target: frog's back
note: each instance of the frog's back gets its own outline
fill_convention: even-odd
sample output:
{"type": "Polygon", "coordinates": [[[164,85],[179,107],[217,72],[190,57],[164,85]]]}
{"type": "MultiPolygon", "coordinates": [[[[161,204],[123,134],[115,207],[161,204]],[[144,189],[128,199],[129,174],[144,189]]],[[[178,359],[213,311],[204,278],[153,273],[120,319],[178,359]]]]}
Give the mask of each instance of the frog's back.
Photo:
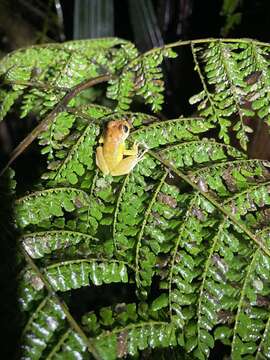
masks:
{"type": "Polygon", "coordinates": [[[123,158],[123,154],[125,146],[124,142],[122,142],[118,144],[108,142],[103,144],[103,154],[109,169],[111,170],[115,168],[123,158]]]}

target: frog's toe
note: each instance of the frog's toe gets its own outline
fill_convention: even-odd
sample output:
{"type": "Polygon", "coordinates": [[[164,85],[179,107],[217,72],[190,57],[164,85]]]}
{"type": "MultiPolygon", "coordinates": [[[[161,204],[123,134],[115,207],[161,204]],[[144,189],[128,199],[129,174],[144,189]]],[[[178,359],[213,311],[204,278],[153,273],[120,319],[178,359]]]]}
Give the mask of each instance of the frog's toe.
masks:
{"type": "Polygon", "coordinates": [[[148,149],[144,149],[140,155],[139,153],[138,161],[142,160],[144,156],[148,151],[148,149]]]}

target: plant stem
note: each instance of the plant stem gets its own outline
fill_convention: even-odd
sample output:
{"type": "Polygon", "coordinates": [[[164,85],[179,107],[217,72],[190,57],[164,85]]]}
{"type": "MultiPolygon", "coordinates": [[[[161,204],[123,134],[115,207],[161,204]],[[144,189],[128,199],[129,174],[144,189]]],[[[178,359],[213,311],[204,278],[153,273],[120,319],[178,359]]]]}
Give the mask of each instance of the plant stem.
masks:
{"type": "Polygon", "coordinates": [[[201,44],[213,42],[219,42],[234,43],[238,43],[240,42],[249,44],[251,43],[256,45],[270,47],[270,43],[262,42],[255,40],[244,38],[246,39],[228,38],[221,39],[219,38],[204,38],[206,39],[186,40],[184,41],[180,40],[173,43],[167,44],[163,46],[154,48],[149,50],[142,55],[150,54],[158,50],[163,49],[168,49],[183,46],[195,44],[201,44]]]}

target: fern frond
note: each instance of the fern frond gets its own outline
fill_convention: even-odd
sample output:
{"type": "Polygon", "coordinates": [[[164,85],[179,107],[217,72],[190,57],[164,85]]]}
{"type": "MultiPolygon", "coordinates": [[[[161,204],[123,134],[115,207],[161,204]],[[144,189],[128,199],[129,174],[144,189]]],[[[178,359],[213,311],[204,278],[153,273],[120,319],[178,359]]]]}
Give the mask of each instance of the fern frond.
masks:
{"type": "MultiPolygon", "coordinates": [[[[85,130],[82,134],[75,142],[71,147],[63,162],[60,161],[58,166],[55,172],[54,180],[59,183],[60,182],[67,181],[74,186],[78,181],[78,176],[82,176],[85,172],[85,168],[93,169],[94,159],[90,154],[94,154],[93,148],[95,141],[96,135],[98,135],[99,131],[97,127],[91,124],[85,129],[85,130]]],[[[61,151],[59,158],[63,157],[65,151],[61,151]]],[[[66,145],[63,143],[63,147],[66,145]]]]}
{"type": "Polygon", "coordinates": [[[219,137],[227,143],[229,142],[229,129],[232,128],[243,149],[246,149],[249,138],[248,135],[253,131],[248,124],[247,120],[258,116],[268,124],[269,118],[269,91],[268,58],[269,48],[252,41],[226,42],[222,41],[214,41],[199,47],[192,43],[192,52],[196,67],[203,86],[203,91],[194,96],[190,100],[191,103],[198,103],[198,109],[201,115],[219,124],[220,128],[219,137]]]}
{"type": "Polygon", "coordinates": [[[39,359],[42,355],[43,351],[48,347],[50,343],[56,335],[60,333],[65,323],[65,315],[60,306],[53,301],[48,295],[39,305],[33,313],[25,327],[23,331],[22,338],[22,357],[30,359],[39,359]]]}
{"type": "MultiPolygon", "coordinates": [[[[228,128],[232,122],[225,120],[233,114],[237,114],[238,118],[237,124],[233,126],[242,147],[245,148],[248,140],[247,133],[251,131],[244,122],[244,116],[253,115],[253,112],[242,106],[242,100],[248,94],[247,85],[244,81],[244,74],[239,71],[236,55],[234,51],[239,49],[238,44],[225,44],[218,41],[208,45],[207,50],[203,50],[202,58],[205,63],[204,68],[208,84],[215,87],[215,91],[213,95],[208,91],[207,86],[204,82],[203,103],[200,104],[201,113],[203,116],[210,117],[215,121],[219,122],[221,127],[220,136],[227,144],[229,140],[227,127],[228,128]]],[[[199,65],[198,60],[197,49],[193,46],[193,55],[199,71],[199,65]]],[[[204,81],[202,75],[201,78],[204,81]]]]}
{"type": "Polygon", "coordinates": [[[206,190],[210,189],[218,194],[220,198],[230,197],[234,193],[238,192],[247,188],[258,181],[265,181],[268,177],[268,172],[265,167],[266,163],[262,160],[253,160],[241,159],[241,155],[239,152],[239,155],[235,157],[240,159],[218,163],[216,163],[195,170],[192,174],[192,180],[200,186],[202,190],[206,190]]]}
{"type": "Polygon", "coordinates": [[[90,58],[98,51],[104,53],[118,45],[120,45],[128,42],[124,40],[116,38],[85,40],[80,40],[72,41],[61,44],[48,44],[40,45],[18,50],[11,53],[1,60],[0,69],[1,75],[6,75],[8,80],[21,80],[26,81],[30,79],[32,71],[35,70],[34,77],[47,80],[52,79],[52,74],[48,73],[56,66],[61,70],[67,65],[69,65],[70,55],[85,55],[85,57],[89,59],[89,63],[91,62],[90,58]]]}
{"type": "Polygon", "coordinates": [[[107,92],[107,96],[112,99],[117,101],[117,110],[127,110],[129,107],[133,97],[136,95],[140,95],[145,99],[146,103],[151,105],[152,111],[157,112],[160,110],[164,100],[163,94],[164,90],[164,86],[162,70],[160,66],[164,58],[173,58],[178,55],[170,49],[161,49],[163,48],[154,50],[154,53],[148,54],[147,53],[143,55],[135,57],[124,67],[122,72],[118,78],[109,81],[110,85],[107,92]]]}
{"type": "MultiPolygon", "coordinates": [[[[242,314],[245,310],[239,287],[233,287],[236,281],[246,290],[250,275],[256,272],[247,270],[253,253],[259,253],[268,260],[267,244],[259,234],[251,237],[239,227],[243,223],[253,229],[257,220],[259,230],[264,218],[264,209],[270,205],[267,163],[257,160],[247,160],[243,154],[230,146],[202,138],[209,128],[208,122],[204,125],[200,119],[179,119],[164,122],[163,129],[158,121],[142,127],[142,118],[138,117],[140,126],[130,136],[132,142],[136,140],[158,150],[165,168],[159,166],[160,157],[154,158],[150,151],[126,178],[103,176],[93,168],[86,173],[88,184],[84,191],[69,187],[47,189],[25,196],[17,201],[17,216],[22,219],[18,224],[22,227],[30,224],[32,233],[23,235],[23,243],[27,253],[41,261],[42,271],[55,291],[65,292],[85,286],[128,281],[127,273],[128,267],[136,283],[137,296],[147,302],[151,293],[151,285],[154,277],[158,279],[158,284],[161,294],[152,302],[151,309],[163,313],[157,316],[157,320],[165,321],[166,327],[172,329],[173,338],[179,333],[179,344],[196,358],[207,358],[217,339],[222,339],[225,333],[237,348],[242,333],[242,314]],[[187,191],[183,179],[170,185],[170,171],[176,167],[187,172],[194,185],[199,184],[197,189],[187,191]],[[65,219],[64,209],[73,214],[74,220],[62,221],[61,229],[50,232],[42,230],[49,225],[43,220],[51,219],[53,226],[58,226],[54,218],[65,219]],[[47,209],[46,216],[40,216],[42,195],[52,203],[56,198],[57,210],[47,209]],[[81,258],[80,242],[85,242],[94,246],[93,241],[107,248],[94,247],[86,253],[88,258],[81,258]],[[64,259],[52,264],[48,263],[51,252],[62,249],[64,259]],[[35,215],[38,221],[26,217],[25,213],[38,206],[39,211],[35,215]],[[64,195],[72,204],[67,210],[60,200],[64,195]],[[224,212],[211,201],[212,197],[220,202],[224,212]],[[79,208],[75,207],[78,195],[82,197],[79,208]],[[225,214],[235,214],[234,223],[225,214]],[[210,200],[205,198],[204,193],[210,193],[210,200]],[[226,320],[222,318],[224,312],[228,314],[226,320]],[[97,250],[101,256],[94,259],[97,250]],[[172,166],[166,169],[167,160],[172,166]],[[231,324],[235,326],[234,334],[231,324]],[[114,242],[113,250],[111,236],[114,242]],[[69,254],[74,258],[68,259],[69,254]]],[[[128,334],[122,356],[128,354],[132,355],[151,345],[152,340],[148,340],[148,324],[136,321],[133,326],[140,332],[128,332],[134,327],[124,322],[121,327],[110,325],[110,337],[106,335],[108,330],[101,327],[98,332],[93,334],[91,339],[100,353],[113,360],[117,355],[123,332],[128,334]],[[144,345],[136,345],[133,339],[144,333],[144,345]],[[134,353],[128,346],[134,342],[134,353]]],[[[35,303],[42,301],[46,292],[42,281],[30,269],[24,275],[21,303],[24,309],[31,311],[35,303]]],[[[114,114],[109,114],[97,122],[88,122],[86,117],[75,119],[70,130],[70,134],[95,126],[99,133],[103,122],[113,118],[114,114]]],[[[67,329],[51,348],[52,354],[62,353],[71,331],[67,329]]],[[[265,314],[257,330],[256,350],[268,330],[268,318],[265,314]]],[[[136,119],[136,114],[120,114],[116,116],[136,119]]],[[[159,347],[167,346],[163,340],[152,345],[159,347]]],[[[95,134],[92,139],[93,145],[97,142],[95,134]]],[[[254,284],[261,285],[262,279],[254,284]]],[[[247,350],[243,344],[243,354],[247,350]]],[[[152,332],[157,336],[156,332],[150,327],[152,332]]],[[[173,341],[172,346],[178,345],[173,341]]]]}
{"type": "Polygon", "coordinates": [[[269,90],[270,78],[267,68],[268,70],[269,65],[268,60],[269,49],[266,47],[257,46],[254,42],[250,42],[246,47],[243,52],[243,54],[240,59],[240,68],[250,86],[248,101],[250,102],[253,110],[254,110],[260,119],[264,120],[269,125],[270,121],[269,114],[269,104],[270,100],[269,95],[269,90]]]}
{"type": "Polygon", "coordinates": [[[84,260],[69,261],[51,265],[45,268],[46,274],[51,284],[56,291],[66,291],[72,289],[76,289],[90,284],[90,282],[96,285],[101,285],[102,283],[123,282],[128,282],[127,265],[123,262],[119,262],[111,260],[106,261],[88,260],[84,259],[84,260]]]}
{"type": "Polygon", "coordinates": [[[156,122],[145,127],[142,127],[132,133],[130,137],[133,140],[146,145],[150,149],[161,145],[172,144],[178,141],[190,140],[189,141],[197,139],[199,134],[205,133],[212,128],[212,124],[204,119],[196,118],[180,118],[178,119],[168,120],[160,122],[156,122]]]}
{"type": "MultiPolygon", "coordinates": [[[[198,329],[198,347],[195,352],[197,357],[205,356],[209,357],[209,348],[214,347],[214,339],[212,335],[204,335],[216,326],[215,332],[217,338],[221,338],[223,332],[226,331],[226,337],[232,334],[229,328],[224,329],[224,325],[220,330],[217,326],[221,320],[219,318],[219,314],[226,311],[230,314],[230,323],[235,319],[236,334],[240,319],[246,316],[240,314],[242,303],[246,294],[247,282],[249,278],[255,272],[253,268],[259,259],[257,254],[263,250],[266,244],[259,238],[258,249],[252,257],[252,247],[246,243],[246,236],[240,235],[239,230],[234,227],[235,233],[229,229],[230,225],[226,220],[220,224],[218,232],[215,236],[206,263],[200,290],[198,309],[198,319],[197,323],[198,329]],[[239,295],[239,288],[233,285],[233,281],[243,282],[242,295],[239,303],[238,297],[239,295]],[[238,305],[238,313],[234,313],[238,305]],[[253,259],[248,266],[250,257],[253,259]]],[[[268,190],[265,189],[266,185],[260,185],[257,190],[246,190],[231,198],[229,202],[235,211],[240,215],[245,215],[249,212],[256,211],[256,204],[259,207],[268,202],[267,198],[268,190]],[[253,197],[256,201],[253,208],[250,205],[253,197]],[[245,201],[250,197],[249,204],[244,206],[245,201]]],[[[232,350],[233,354],[250,353],[251,349],[245,341],[249,341],[247,335],[242,344],[238,336],[234,335],[233,346],[232,350]],[[241,349],[242,345],[246,350],[241,349]]],[[[252,330],[258,334],[264,328],[263,324],[256,326],[254,321],[252,330]]],[[[248,328],[248,321],[245,326],[241,326],[241,332],[247,329],[247,333],[252,337],[251,328],[248,328]]],[[[248,297],[248,303],[252,304],[257,295],[254,294],[252,299],[248,297]]],[[[264,267],[267,263],[268,259],[268,255],[261,255],[265,256],[264,267]]],[[[254,346],[253,353],[257,347],[254,342],[254,346]]],[[[251,289],[248,294],[251,296],[251,289]]],[[[260,339],[259,334],[256,339],[260,339]]]]}
{"type": "Polygon", "coordinates": [[[102,39],[28,48],[14,52],[0,62],[0,70],[4,83],[0,93],[3,117],[16,101],[23,117],[31,112],[38,113],[38,120],[47,114],[32,138],[38,135],[42,153],[47,157],[47,169],[34,189],[15,201],[15,217],[20,236],[20,251],[27,263],[20,275],[20,302],[26,321],[22,344],[23,356],[33,359],[99,358],[111,360],[118,358],[167,355],[172,351],[179,358],[203,360],[209,358],[218,340],[231,347],[231,358],[269,358],[269,310],[270,282],[269,220],[270,198],[269,162],[251,159],[230,145],[230,137],[233,132],[244,150],[247,146],[251,129],[246,122],[258,115],[262,121],[269,122],[269,82],[268,69],[269,46],[252,40],[217,40],[209,39],[179,42],[140,54],[133,44],[117,39],[102,39]],[[198,105],[199,118],[181,118],[162,121],[151,115],[126,111],[138,95],[157,112],[162,108],[164,88],[161,65],[165,57],[174,57],[169,48],[190,44],[195,65],[202,83],[203,90],[190,100],[198,105]],[[140,150],[148,150],[127,176],[105,176],[95,165],[95,151],[107,122],[125,118],[133,127],[126,143],[128,149],[137,141],[140,150]],[[78,94],[76,88],[105,72],[108,81],[107,96],[116,102],[116,107],[103,97],[104,85],[98,89],[88,89],[84,96],[78,94]],[[71,315],[73,294],[84,292],[88,287],[93,297],[93,303],[80,297],[82,314],[71,315]],[[107,298],[108,306],[102,307],[97,285],[104,294],[113,289],[117,282],[117,294],[107,298]],[[132,289],[133,304],[126,304],[126,295],[132,289]],[[223,143],[213,140],[216,126],[223,143]],[[95,99],[108,106],[94,104],[95,99]]]}
{"type": "Polygon", "coordinates": [[[55,346],[51,350],[46,358],[47,360],[52,359],[64,360],[68,358],[73,359],[79,356],[84,359],[88,357],[88,352],[87,347],[85,343],[79,334],[69,328],[59,339],[55,346]]]}
{"type": "Polygon", "coordinates": [[[70,212],[83,207],[89,205],[89,196],[83,191],[78,189],[65,187],[67,188],[55,188],[43,190],[25,196],[17,200],[16,205],[16,215],[19,220],[19,225],[24,228],[30,224],[37,224],[54,216],[59,217],[63,216],[64,214],[63,210],[70,212]]]}
{"type": "Polygon", "coordinates": [[[139,323],[135,325],[131,325],[109,332],[107,331],[95,338],[94,342],[99,352],[104,360],[122,358],[128,355],[135,356],[139,350],[143,350],[147,348],[166,347],[176,346],[176,342],[175,328],[172,324],[159,322],[150,322],[148,323],[139,323]]]}
{"type": "MultiPolygon", "coordinates": [[[[238,306],[233,333],[232,348],[232,357],[243,356],[247,354],[253,354],[257,346],[256,342],[261,339],[262,333],[267,330],[266,325],[269,318],[269,305],[267,300],[269,295],[269,278],[270,262],[268,257],[266,256],[258,249],[253,255],[247,271],[245,280],[242,287],[241,296],[238,306]]],[[[263,235],[268,237],[269,229],[263,230],[263,235]]],[[[261,345],[259,351],[263,350],[261,345]]]]}
{"type": "Polygon", "coordinates": [[[84,118],[89,119],[89,121],[93,121],[93,119],[98,119],[106,116],[112,113],[112,109],[109,108],[105,106],[94,104],[85,104],[80,106],[70,107],[67,110],[67,112],[71,113],[84,118]]]}
{"type": "MultiPolygon", "coordinates": [[[[143,97],[146,103],[151,105],[153,111],[159,111],[164,101],[163,96],[164,87],[162,76],[161,63],[165,57],[169,58],[176,57],[171,48],[191,44],[194,61],[204,89],[190,99],[190,103],[199,103],[198,108],[200,115],[219,125],[220,129],[219,136],[226,144],[230,143],[229,131],[233,130],[242,147],[246,149],[249,138],[252,129],[248,123],[250,119],[258,116],[264,121],[268,122],[269,118],[268,110],[269,96],[268,56],[270,47],[265,44],[248,39],[231,40],[196,40],[189,42],[178,42],[140,54],[133,44],[120,39],[113,39],[85,40],[61,44],[49,44],[39,47],[32,47],[17,51],[6,57],[0,62],[0,73],[8,87],[1,90],[5,100],[2,106],[3,115],[10,109],[15,99],[21,99],[21,117],[26,116],[31,110],[39,114],[43,114],[54,107],[57,102],[75,85],[79,84],[87,78],[93,78],[107,72],[111,77],[107,91],[108,97],[117,101],[116,110],[128,110],[135,95],[143,97]]],[[[72,102],[80,104],[80,96],[72,102]]]]}
{"type": "Polygon", "coordinates": [[[161,178],[159,182],[157,187],[153,193],[151,200],[145,212],[144,221],[143,219],[138,237],[136,247],[135,264],[136,262],[135,274],[136,282],[138,288],[148,286],[150,286],[153,274],[153,268],[156,261],[155,256],[152,256],[151,260],[151,251],[149,251],[149,245],[151,246],[153,250],[156,245],[158,254],[159,250],[159,244],[153,242],[146,246],[142,246],[142,241],[145,234],[147,224],[149,220],[150,215],[153,210],[155,202],[166,179],[168,172],[165,172],[161,178]]]}
{"type": "Polygon", "coordinates": [[[0,105],[1,103],[0,112],[0,121],[3,120],[14,104],[17,99],[21,96],[22,92],[19,88],[18,90],[15,90],[7,92],[3,90],[0,90],[0,105]]]}
{"type": "Polygon", "coordinates": [[[82,233],[74,231],[62,230],[56,230],[48,232],[50,231],[32,233],[28,233],[21,237],[20,241],[21,240],[25,249],[30,256],[35,259],[41,258],[46,255],[51,253],[56,250],[62,250],[68,247],[76,245],[82,242],[89,244],[89,245],[93,243],[96,244],[99,240],[87,234],[82,233]]]}
{"type": "Polygon", "coordinates": [[[10,109],[16,99],[22,96],[21,113],[22,117],[26,116],[30,111],[35,111],[36,113],[43,114],[54,107],[57,102],[61,99],[68,90],[82,82],[87,78],[94,78],[109,71],[109,66],[113,72],[115,71],[110,60],[113,55],[119,53],[114,51],[115,47],[129,42],[115,38],[109,39],[75,41],[63,44],[46,44],[42,46],[34,46],[16,51],[6,56],[0,63],[0,74],[3,80],[3,83],[9,85],[11,89],[1,90],[2,94],[5,100],[1,107],[1,113],[5,114],[10,109]]]}
{"type": "Polygon", "coordinates": [[[198,140],[186,142],[182,142],[181,144],[173,145],[166,148],[160,152],[163,156],[173,164],[177,168],[183,168],[194,167],[194,165],[208,163],[213,163],[217,161],[221,161],[226,159],[229,157],[236,158],[240,158],[244,155],[234,148],[227,145],[220,144],[210,140],[202,139],[204,140],[198,140]]]}
{"type": "MultiPolygon", "coordinates": [[[[137,236],[139,232],[138,224],[141,224],[144,218],[144,211],[151,196],[152,190],[154,193],[153,185],[149,185],[146,182],[144,178],[148,172],[152,172],[155,169],[156,165],[150,158],[145,158],[136,170],[136,174],[133,174],[126,179],[124,186],[119,194],[118,205],[114,217],[114,240],[117,251],[126,259],[133,259],[132,250],[135,245],[137,236]],[[148,185],[148,189],[148,193],[146,194],[143,189],[148,185]],[[142,168],[142,173],[138,171],[142,168]],[[130,205],[132,201],[132,207],[130,205]]],[[[159,173],[156,174],[157,178],[163,175],[159,173]]]]}
{"type": "MultiPolygon", "coordinates": [[[[92,284],[96,286],[105,283],[122,282],[126,283],[128,280],[127,265],[124,261],[92,259],[79,259],[77,260],[70,260],[52,264],[45,267],[42,270],[52,288],[56,291],[64,292],[73,289],[77,289],[92,284]]],[[[36,301],[42,297],[45,290],[43,281],[31,270],[27,269],[23,275],[21,282],[22,286],[21,292],[20,303],[24,309],[28,309],[34,301],[36,301]]]]}

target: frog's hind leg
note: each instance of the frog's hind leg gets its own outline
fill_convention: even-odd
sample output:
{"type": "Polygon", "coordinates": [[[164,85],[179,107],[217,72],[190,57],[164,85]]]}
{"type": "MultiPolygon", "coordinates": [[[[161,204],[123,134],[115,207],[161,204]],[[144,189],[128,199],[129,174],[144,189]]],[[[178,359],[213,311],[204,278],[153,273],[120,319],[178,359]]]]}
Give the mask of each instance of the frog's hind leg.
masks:
{"type": "Polygon", "coordinates": [[[98,146],[96,150],[96,164],[105,176],[109,174],[109,169],[106,162],[104,158],[103,152],[103,148],[102,146],[98,146]]]}
{"type": "Polygon", "coordinates": [[[111,169],[111,174],[112,176],[116,176],[125,175],[131,172],[138,162],[142,160],[143,156],[144,155],[146,151],[144,151],[138,158],[137,154],[136,156],[129,156],[120,161],[118,165],[112,170],[111,169]]]}
{"type": "Polygon", "coordinates": [[[138,155],[138,144],[136,143],[134,143],[132,149],[128,150],[129,149],[124,149],[123,151],[123,155],[136,156],[138,155]]]}
{"type": "Polygon", "coordinates": [[[136,156],[129,156],[120,161],[116,167],[112,170],[111,169],[111,174],[112,176],[116,176],[125,175],[131,172],[132,170],[136,165],[138,161],[138,157],[136,156]]]}

